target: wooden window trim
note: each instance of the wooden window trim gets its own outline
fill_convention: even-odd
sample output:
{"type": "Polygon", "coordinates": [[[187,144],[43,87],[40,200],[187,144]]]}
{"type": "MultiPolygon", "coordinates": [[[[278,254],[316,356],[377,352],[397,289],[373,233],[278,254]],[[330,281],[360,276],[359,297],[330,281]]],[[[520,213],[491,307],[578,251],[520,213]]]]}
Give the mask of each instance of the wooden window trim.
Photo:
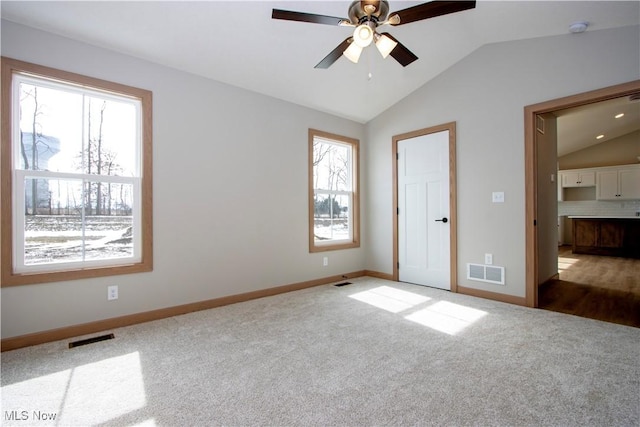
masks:
{"type": "Polygon", "coordinates": [[[344,136],[330,133],[314,129],[309,129],[308,136],[308,184],[309,204],[308,208],[309,222],[309,253],[355,248],[360,247],[360,209],[359,190],[360,186],[359,177],[359,140],[344,136]],[[352,241],[320,245],[315,245],[314,230],[314,198],[313,175],[313,146],[315,137],[325,138],[350,145],[353,150],[352,167],[353,179],[352,186],[353,200],[352,213],[353,217],[352,222],[352,241]]]}
{"type": "Polygon", "coordinates": [[[12,286],[90,278],[152,271],[153,267],[152,188],[152,95],[150,91],[13,59],[2,56],[1,63],[1,121],[2,125],[0,155],[0,176],[1,180],[0,193],[0,259],[0,277],[2,286],[12,286]],[[133,264],[38,273],[14,273],[12,243],[13,238],[12,163],[12,144],[11,137],[12,116],[11,99],[13,74],[17,72],[28,73],[38,77],[54,79],[72,84],[90,87],[139,99],[142,106],[142,156],[141,187],[142,191],[141,212],[142,254],[141,261],[133,264]]]}

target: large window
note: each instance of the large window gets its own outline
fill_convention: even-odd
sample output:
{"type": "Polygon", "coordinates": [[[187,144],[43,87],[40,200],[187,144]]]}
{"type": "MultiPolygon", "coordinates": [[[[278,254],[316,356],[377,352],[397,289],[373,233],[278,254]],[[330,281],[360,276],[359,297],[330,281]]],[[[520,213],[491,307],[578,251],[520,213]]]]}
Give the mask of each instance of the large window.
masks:
{"type": "Polygon", "coordinates": [[[309,245],[312,252],[359,247],[359,207],[358,184],[358,140],[311,129],[309,129],[309,245]]]}
{"type": "Polygon", "coordinates": [[[147,271],[152,269],[151,184],[151,92],[2,57],[2,206],[2,285],[14,285],[147,271]]]}

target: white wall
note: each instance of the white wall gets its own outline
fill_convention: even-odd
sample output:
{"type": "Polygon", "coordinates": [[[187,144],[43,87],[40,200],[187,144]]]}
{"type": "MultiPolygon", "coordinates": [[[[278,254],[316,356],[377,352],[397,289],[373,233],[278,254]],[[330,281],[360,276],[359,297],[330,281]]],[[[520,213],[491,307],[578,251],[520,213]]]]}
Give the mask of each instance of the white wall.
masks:
{"type": "Polygon", "coordinates": [[[363,125],[185,73],[8,22],[2,21],[2,55],[151,90],[153,94],[153,166],[154,272],[95,279],[2,288],[2,338],[9,337],[304,281],[364,269],[364,248],[317,254],[308,253],[307,132],[309,127],[364,140],[363,125]],[[107,302],[106,287],[111,284],[119,284],[119,300],[107,302]],[[322,256],[329,256],[329,267],[322,267],[322,256]]]}
{"type": "Polygon", "coordinates": [[[364,161],[368,165],[366,204],[364,209],[367,213],[367,269],[392,274],[392,173],[391,142],[394,135],[452,121],[457,121],[458,245],[459,285],[521,297],[525,294],[524,106],[633,80],[640,79],[640,32],[638,26],[494,44],[482,47],[368,123],[364,161]],[[493,253],[494,264],[506,267],[506,287],[466,280],[467,262],[483,262],[483,253],[493,253]],[[505,204],[491,204],[491,191],[505,191],[505,204]]]}

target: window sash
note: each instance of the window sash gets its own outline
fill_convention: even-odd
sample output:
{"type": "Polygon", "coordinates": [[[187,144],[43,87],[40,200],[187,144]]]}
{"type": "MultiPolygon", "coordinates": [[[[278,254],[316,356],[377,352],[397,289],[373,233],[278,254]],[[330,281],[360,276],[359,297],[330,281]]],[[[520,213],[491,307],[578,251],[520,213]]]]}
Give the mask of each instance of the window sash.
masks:
{"type": "MultiPolygon", "coordinates": [[[[347,153],[347,162],[346,179],[344,184],[345,190],[342,191],[353,191],[353,155],[354,149],[352,145],[350,144],[328,139],[323,137],[315,136],[313,140],[313,145],[321,144],[338,147],[340,149],[346,149],[347,153]]],[[[314,189],[318,190],[337,191],[341,191],[341,190],[332,189],[319,185],[314,189]]],[[[318,165],[313,165],[314,170],[313,174],[316,178],[320,172],[316,169],[320,166],[325,164],[321,163],[318,165]]],[[[318,181],[316,184],[320,184],[318,181]]]]}
{"type": "MultiPolygon", "coordinates": [[[[135,157],[133,161],[134,168],[133,172],[135,176],[142,176],[143,170],[143,151],[142,147],[143,143],[142,124],[142,102],[137,98],[126,94],[116,93],[66,81],[59,81],[55,79],[24,72],[13,72],[11,88],[12,88],[11,100],[12,113],[12,133],[11,137],[12,149],[12,169],[18,171],[20,163],[20,150],[19,146],[20,136],[20,114],[14,113],[20,111],[20,84],[26,84],[71,93],[84,96],[94,97],[117,102],[127,102],[134,106],[135,112],[136,131],[135,140],[138,141],[134,155],[135,157]]],[[[84,142],[85,135],[83,128],[82,137],[84,142]]]]}
{"type": "Polygon", "coordinates": [[[22,71],[18,71],[13,73],[14,90],[19,87],[20,82],[21,83],[53,89],[81,95],[93,96],[110,100],[121,102],[125,101],[140,104],[139,99],[133,96],[122,93],[115,93],[110,91],[79,84],[67,81],[61,81],[54,78],[50,78],[22,71]]]}
{"type": "Polygon", "coordinates": [[[105,182],[114,183],[131,183],[135,181],[140,181],[141,177],[135,176],[103,175],[79,173],[60,172],[44,170],[15,169],[14,174],[16,178],[38,178],[61,179],[80,180],[105,182]]]}
{"type": "MultiPolygon", "coordinates": [[[[25,273],[42,273],[87,268],[127,265],[138,263],[142,261],[142,218],[141,211],[142,189],[142,178],[134,177],[109,176],[86,174],[79,174],[32,170],[15,170],[13,182],[13,240],[13,271],[18,274],[25,273]],[[133,191],[133,202],[131,215],[133,219],[132,232],[132,244],[133,252],[132,256],[113,257],[101,259],[88,260],[84,259],[84,251],[82,261],[64,261],[33,264],[26,264],[25,257],[25,232],[26,216],[24,212],[25,201],[25,181],[29,178],[59,179],[81,182],[83,189],[86,183],[100,182],[105,183],[128,184],[132,185],[133,191]]],[[[83,208],[82,221],[83,230],[86,223],[83,208]]],[[[83,245],[85,240],[83,233],[83,245]]]]}
{"type": "Polygon", "coordinates": [[[353,195],[353,191],[330,190],[320,189],[314,189],[314,194],[325,194],[327,195],[331,194],[336,195],[344,195],[351,196],[353,195]]]}
{"type": "MultiPolygon", "coordinates": [[[[345,238],[332,237],[328,239],[324,240],[314,238],[314,244],[317,246],[323,246],[353,241],[354,232],[353,227],[354,223],[353,218],[353,207],[354,193],[350,191],[340,191],[316,190],[314,193],[314,201],[317,197],[317,195],[325,195],[329,197],[329,201],[335,199],[335,196],[341,196],[339,195],[347,196],[348,204],[348,213],[347,218],[348,232],[348,236],[345,238]]],[[[329,217],[331,230],[331,234],[333,235],[333,223],[334,217],[330,213],[329,217]]],[[[315,214],[313,227],[315,236],[315,219],[315,214]]],[[[333,203],[330,201],[328,206],[332,207],[333,203]]]]}

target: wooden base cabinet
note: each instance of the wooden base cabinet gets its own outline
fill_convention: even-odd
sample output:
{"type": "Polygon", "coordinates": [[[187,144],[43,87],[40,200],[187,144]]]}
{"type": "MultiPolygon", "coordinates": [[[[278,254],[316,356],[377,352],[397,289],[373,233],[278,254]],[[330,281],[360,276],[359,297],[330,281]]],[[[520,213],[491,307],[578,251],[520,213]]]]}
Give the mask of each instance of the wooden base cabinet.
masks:
{"type": "Polygon", "coordinates": [[[640,220],[632,219],[615,218],[605,219],[601,218],[591,219],[573,218],[573,253],[615,256],[622,257],[640,258],[640,220]]]}

